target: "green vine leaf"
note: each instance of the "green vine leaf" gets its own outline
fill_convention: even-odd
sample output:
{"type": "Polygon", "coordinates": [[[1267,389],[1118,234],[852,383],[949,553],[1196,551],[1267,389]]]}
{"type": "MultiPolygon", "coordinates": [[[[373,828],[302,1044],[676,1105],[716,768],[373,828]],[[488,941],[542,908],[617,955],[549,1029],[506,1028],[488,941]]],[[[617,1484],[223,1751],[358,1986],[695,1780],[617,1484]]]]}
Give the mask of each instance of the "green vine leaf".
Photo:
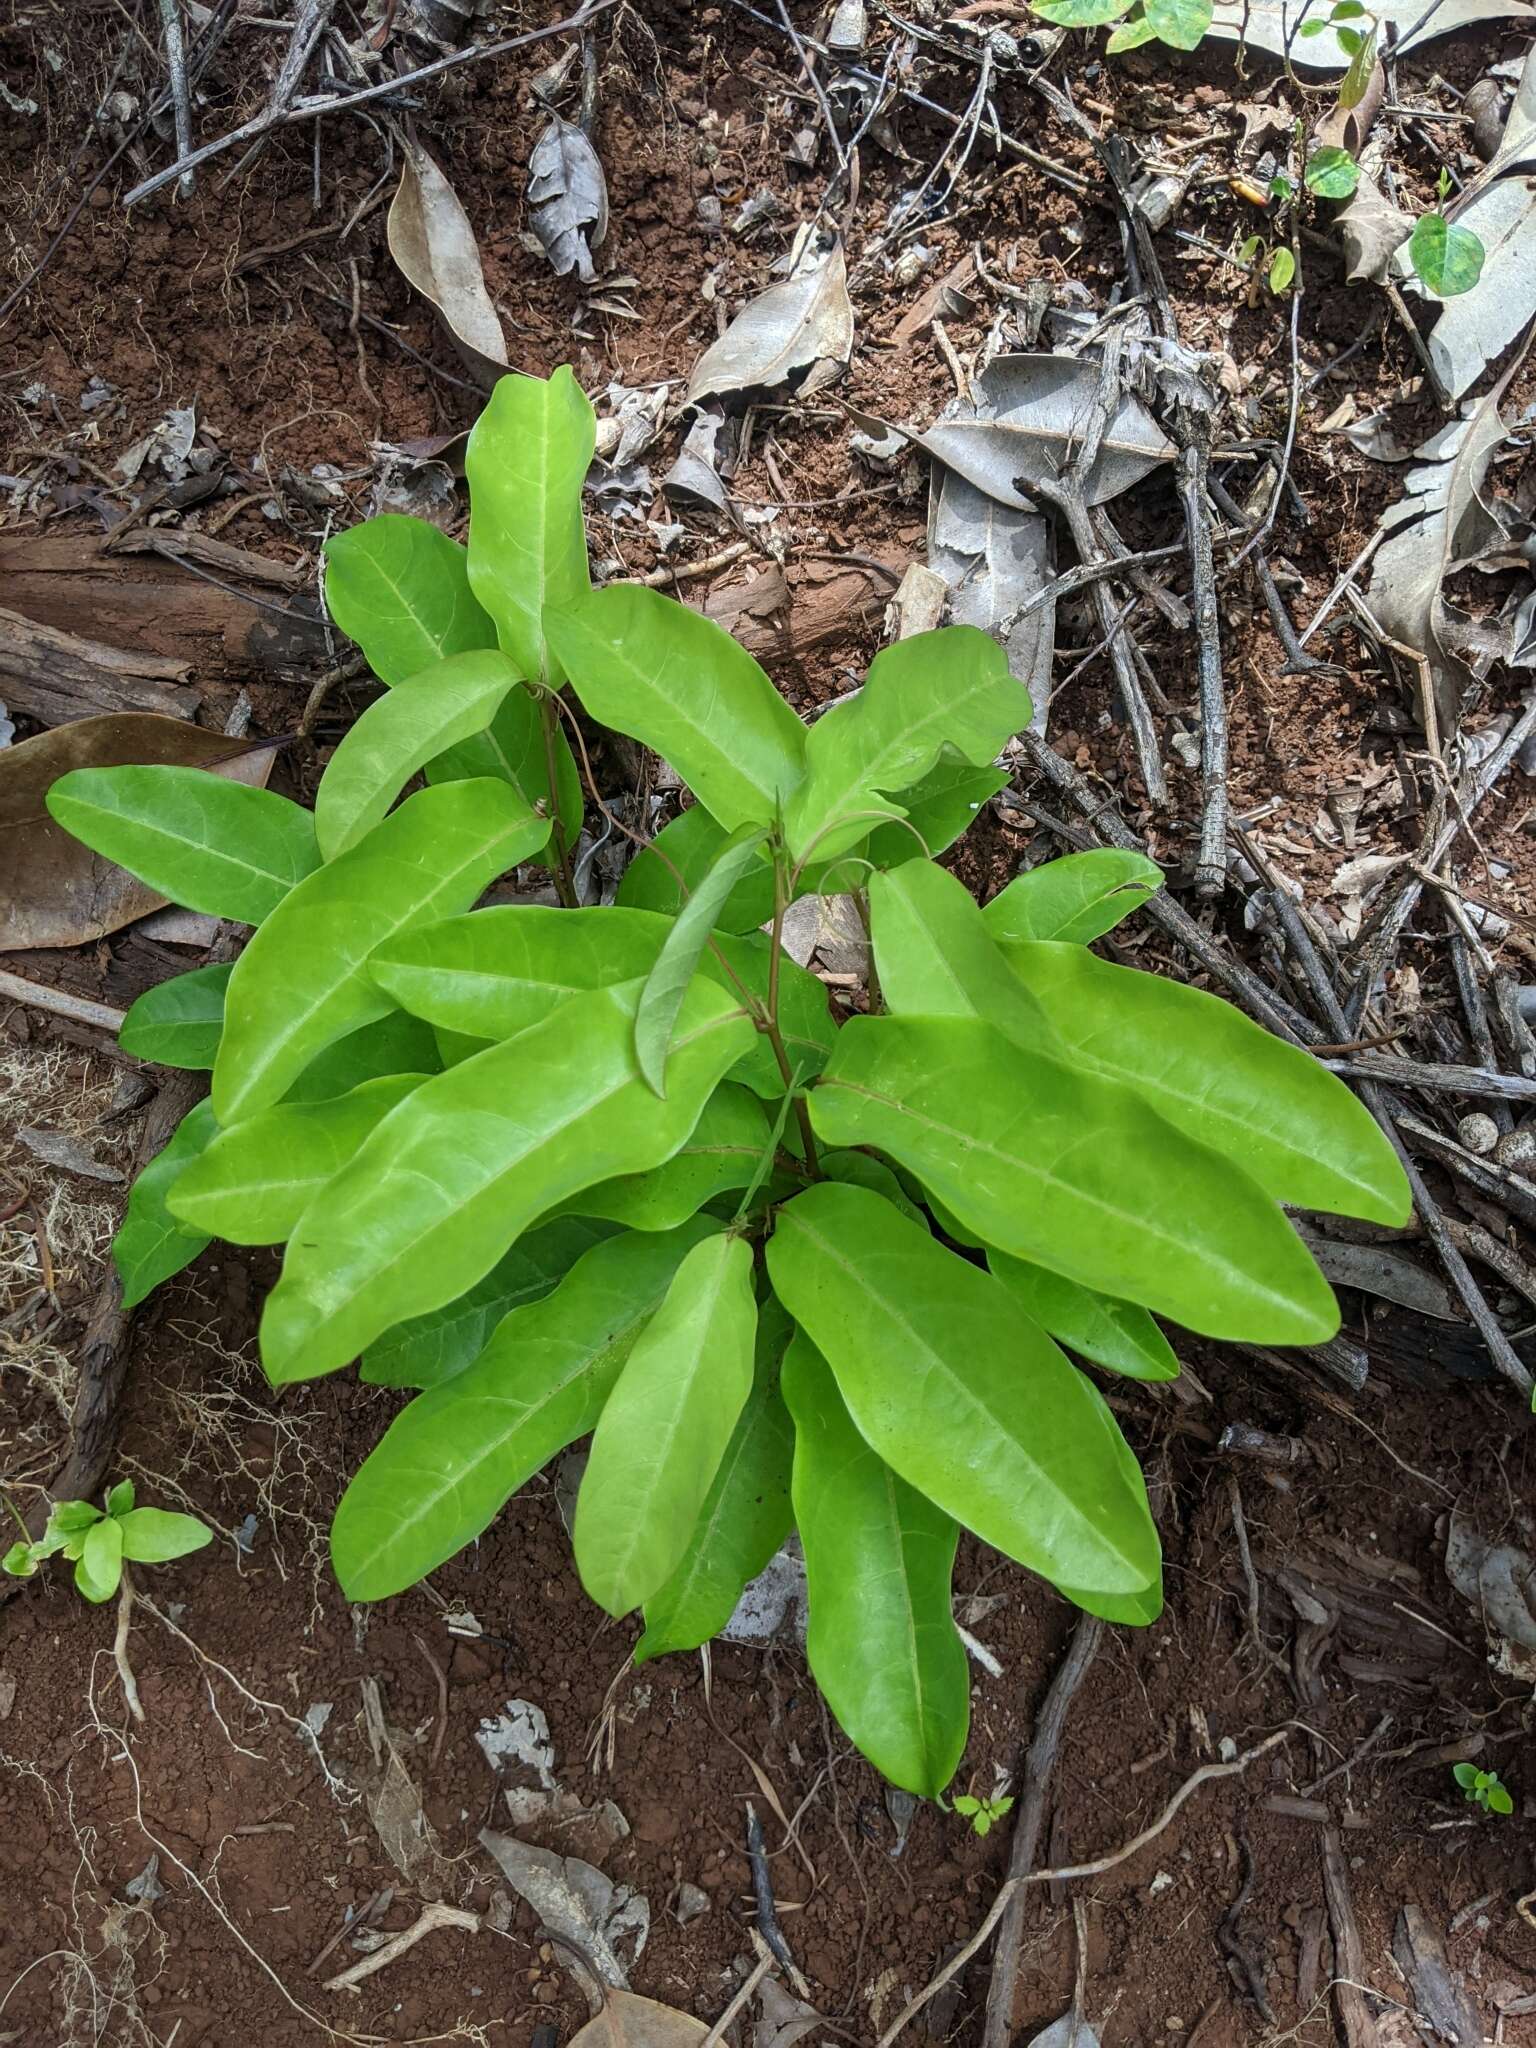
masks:
{"type": "Polygon", "coordinates": [[[1350,152],[1338,146],[1328,145],[1316,150],[1307,160],[1304,177],[1307,188],[1322,197],[1333,199],[1347,199],[1358,187],[1360,175],[1359,166],[1350,152]]]}
{"type": "Polygon", "coordinates": [[[1473,290],[1481,278],[1485,257],[1484,245],[1474,232],[1449,223],[1442,214],[1433,211],[1419,218],[1408,243],[1409,259],[1417,275],[1430,291],[1445,299],[1473,290]]]}

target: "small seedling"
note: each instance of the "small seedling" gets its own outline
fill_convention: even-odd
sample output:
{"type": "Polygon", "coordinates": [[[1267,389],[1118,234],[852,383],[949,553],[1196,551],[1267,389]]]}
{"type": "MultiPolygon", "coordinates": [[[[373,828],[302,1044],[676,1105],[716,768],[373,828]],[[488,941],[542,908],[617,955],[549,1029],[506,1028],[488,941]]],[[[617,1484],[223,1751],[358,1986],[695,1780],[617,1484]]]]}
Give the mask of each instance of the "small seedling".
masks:
{"type": "Polygon", "coordinates": [[[82,1500],[55,1502],[42,1537],[37,1541],[15,1543],[0,1563],[9,1576],[31,1577],[45,1559],[60,1552],[75,1565],[75,1585],[84,1598],[95,1605],[107,1602],[118,1592],[126,1562],[164,1563],[206,1546],[213,1533],[203,1522],[189,1515],[136,1505],[133,1481],[123,1480],[106,1492],[104,1509],[82,1500]]]}
{"type": "Polygon", "coordinates": [[[986,1838],[994,1825],[1010,1811],[1015,1802],[1012,1795],[988,1799],[966,1794],[956,1796],[952,1802],[954,1811],[969,1820],[973,1832],[979,1837],[986,1838]]]}
{"type": "Polygon", "coordinates": [[[1497,1771],[1484,1771],[1468,1761],[1453,1766],[1453,1776],[1468,1802],[1478,1804],[1485,1812],[1503,1815],[1511,1814],[1514,1809],[1513,1800],[1508,1790],[1502,1785],[1497,1771]]]}

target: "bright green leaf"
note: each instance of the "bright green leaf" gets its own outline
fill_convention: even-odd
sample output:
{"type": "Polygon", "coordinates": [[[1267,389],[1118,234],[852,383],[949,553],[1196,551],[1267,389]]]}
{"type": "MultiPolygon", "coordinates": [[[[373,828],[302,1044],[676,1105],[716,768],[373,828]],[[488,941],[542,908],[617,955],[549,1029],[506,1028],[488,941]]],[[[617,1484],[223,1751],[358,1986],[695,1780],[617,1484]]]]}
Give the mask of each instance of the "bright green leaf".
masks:
{"type": "Polygon", "coordinates": [[[752,1287],[753,1253],[745,1238],[717,1234],[696,1245],[681,1262],[663,1302],[628,1356],[598,1421],[576,1504],[572,1540],[578,1569],[588,1594],[609,1613],[621,1617],[657,1594],[681,1563],[752,1386],[757,1311],[752,1287]]]}
{"type": "Polygon", "coordinates": [[[788,805],[785,828],[792,855],[828,860],[867,835],[877,818],[906,815],[890,797],[924,778],[947,748],[975,769],[989,767],[1007,739],[1028,724],[1031,708],[1028,690],[1010,675],[1004,650],[988,634],[970,626],[953,626],[899,640],[876,655],[861,691],[834,706],[810,728],[806,741],[807,777],[788,805]]]}
{"type": "Polygon", "coordinates": [[[205,1547],[212,1539],[212,1529],[190,1515],[151,1508],[136,1508],[122,1517],[122,1555],[130,1561],[149,1563],[167,1562],[205,1547]]]}
{"type": "Polygon", "coordinates": [[[1456,1763],[1453,1767],[1453,1777],[1458,1786],[1465,1790],[1472,1791],[1476,1786],[1481,1775],[1476,1764],[1464,1761],[1456,1763]]]}
{"type": "Polygon", "coordinates": [[[854,1018],[840,1034],[836,1053],[811,1098],[812,1124],[830,1144],[872,1145],[912,1171],[986,1243],[1153,1310],[1204,1334],[1263,1343],[1319,1343],[1336,1334],[1339,1318],[1333,1295],[1283,1214],[1242,1171],[1164,1122],[1134,1090],[1011,1042],[987,1024],[954,1018],[854,1018]]]}
{"type": "Polygon", "coordinates": [[[1106,962],[1078,946],[1009,943],[1000,950],[1077,1061],[1133,1087],[1169,1123],[1232,1159],[1277,1202],[1401,1227],[1410,1214],[1411,1194],[1396,1155],[1373,1117],[1345,1085],[1309,1054],[1273,1036],[1223,1000],[1167,978],[1106,962]]]}
{"type": "Polygon", "coordinates": [[[77,769],[57,779],[46,794],[47,809],[57,822],[94,851],[124,867],[158,893],[194,911],[256,926],[320,863],[311,814],[284,797],[204,770],[167,765],[77,769]]]}
{"type": "Polygon", "coordinates": [[[1514,1810],[1513,1798],[1507,1789],[1497,1781],[1496,1774],[1490,1774],[1490,1782],[1487,1789],[1486,1800],[1489,1811],[1503,1815],[1511,1814],[1514,1810]]]}
{"type": "Polygon", "coordinates": [[[167,1198],[181,1175],[218,1131],[211,1103],[205,1099],[188,1112],[161,1152],[140,1172],[131,1189],[123,1220],[113,1240],[112,1254],[122,1285],[124,1306],[130,1308],[144,1299],[156,1286],[182,1269],[208,1245],[211,1236],[180,1221],[169,1211],[167,1198]]]}
{"type": "Polygon", "coordinates": [[[235,963],[226,996],[225,1027],[213,1076],[213,1101],[226,1127],[279,1099],[322,1048],[391,1007],[365,971],[369,954],[401,931],[468,908],[492,879],[544,842],[549,830],[506,785],[482,779],[425,789],[414,795],[361,842],[296,886],[235,963]]]}
{"type": "Polygon", "coordinates": [[[324,545],[326,606],[337,626],[361,648],[376,676],[387,685],[398,684],[450,656],[476,649],[497,648],[496,626],[470,590],[465,548],[427,520],[386,513],[329,538],[324,545]]]}
{"type": "Polygon", "coordinates": [[[513,1309],[542,1299],[554,1289],[586,1251],[616,1233],[607,1223],[565,1216],[529,1231],[512,1246],[482,1280],[446,1306],[399,1324],[368,1347],[361,1359],[360,1378],[366,1383],[401,1388],[425,1389],[441,1384],[471,1364],[481,1353],[497,1325],[513,1309]]]}
{"type": "Polygon", "coordinates": [[[1042,1267],[993,1251],[987,1255],[992,1273],[1008,1288],[1030,1319],[1055,1340],[1105,1368],[1131,1378],[1165,1382],[1178,1376],[1178,1359],[1152,1317],[1137,1305],[1105,1295],[1042,1267]]]}
{"type": "Polygon", "coordinates": [[[1346,112],[1358,107],[1365,100],[1377,62],[1377,32],[1374,26],[1364,34],[1341,26],[1334,31],[1340,44],[1351,56],[1351,62],[1338,89],[1338,107],[1346,112]]]}
{"type": "Polygon", "coordinates": [[[959,1528],[949,1516],[893,1473],[854,1426],[828,1366],[802,1331],[786,1352],[780,1385],[794,1422],[793,1503],[808,1572],[808,1662],[833,1714],[855,1745],[891,1782],[917,1796],[935,1797],[945,1789],[964,1750],[969,1728],[969,1678],[966,1655],[953,1620],[951,1579],[959,1528]]]}
{"type": "Polygon", "coordinates": [[[101,1604],[115,1596],[120,1583],[124,1550],[124,1534],[122,1522],[106,1515],[93,1523],[85,1537],[75,1570],[75,1585],[82,1596],[92,1604],[101,1604]]]}
{"type": "Polygon", "coordinates": [[[675,1227],[719,1194],[749,1186],[761,1163],[770,1136],[768,1121],[758,1097],[744,1087],[726,1081],[712,1093],[687,1141],[665,1162],[646,1171],[600,1183],[571,1198],[570,1211],[584,1216],[601,1218],[636,1230],[663,1230],[675,1227]]]}
{"type": "Polygon", "coordinates": [[[1163,872],[1154,862],[1135,852],[1104,848],[1055,859],[1020,874],[986,905],[982,916],[993,939],[1054,940],[1086,945],[1116,926],[1163,886],[1163,872]]]}
{"type": "Polygon", "coordinates": [[[689,1249],[718,1228],[708,1219],[695,1219],[670,1234],[625,1233],[589,1250],[547,1297],[509,1312],[473,1364],[406,1406],[353,1479],[338,1508],[331,1535],[332,1559],[345,1596],[352,1601],[378,1600],[403,1591],[483,1533],[510,1496],[553,1457],[593,1428],[630,1350],[665,1296],[677,1267],[689,1249]]]}
{"type": "Polygon", "coordinates": [[[663,1654],[696,1648],[719,1632],[730,1619],[747,1584],[763,1570],[788,1535],[793,1519],[790,1495],[794,1432],[779,1389],[780,1364],[792,1330],[782,1306],[770,1295],[758,1312],[753,1389],[734,1429],[682,1559],[668,1580],[644,1605],[645,1630],[633,1654],[637,1665],[663,1654]]]}
{"type": "Polygon", "coordinates": [[[37,1572],[39,1560],[36,1546],[25,1542],[17,1542],[10,1547],[0,1561],[0,1569],[10,1576],[24,1578],[34,1576],[37,1572]]]}
{"type": "Polygon", "coordinates": [[[1343,199],[1349,197],[1357,188],[1360,175],[1359,165],[1349,151],[1333,144],[1316,149],[1306,162],[1304,177],[1307,188],[1326,199],[1343,199]]]}
{"type": "Polygon", "coordinates": [[[1158,1544],[1140,1477],[1121,1455],[1119,1432],[1089,1384],[995,1278],[945,1246],[867,1190],[822,1184],[783,1206],[767,1254],[774,1291],[829,1364],[860,1434],[905,1481],[1004,1554],[1058,1584],[1121,1595],[1144,1587],[1157,1570],[1158,1544]]]}
{"type": "Polygon", "coordinates": [[[408,781],[434,757],[487,728],[507,694],[520,687],[517,672],[506,658],[492,650],[455,655],[401,682],[378,699],[355,721],[330,758],[316,792],[314,817],[316,837],[327,862],[352,847],[383,818],[408,781]]]}
{"type": "Polygon", "coordinates": [[[1116,20],[1128,10],[1132,0],[1032,0],[1033,11],[1048,21],[1063,27],[1094,27],[1116,20]]]}
{"type": "Polygon", "coordinates": [[[1433,211],[1419,218],[1408,243],[1409,260],[1422,282],[1436,295],[1446,299],[1470,291],[1481,277],[1485,256],[1484,245],[1473,231],[1448,223],[1443,215],[1433,211]]]}
{"type": "Polygon", "coordinates": [[[344,1095],[316,1102],[278,1103],[217,1134],[199,1157],[188,1165],[169,1193],[168,1206],[181,1221],[237,1245],[264,1245],[284,1242],[317,1192],[348,1161],[385,1115],[427,1077],[406,1073],[371,1081],[344,1095]]]}
{"type": "Polygon", "coordinates": [[[1110,56],[1140,47],[1157,38],[1157,32],[1147,14],[1140,11],[1139,8],[1113,29],[1105,45],[1105,53],[1110,56]]]}
{"type": "Polygon", "coordinates": [[[118,1035],[121,1049],[141,1059],[184,1070],[212,1070],[223,1025],[225,992],[233,968],[228,964],[216,964],[182,973],[146,991],[129,1007],[118,1035]]]}
{"type": "Polygon", "coordinates": [[[1267,274],[1267,282],[1272,292],[1278,294],[1284,291],[1294,279],[1296,267],[1293,251],[1285,245],[1273,249],[1270,257],[1267,274]]]}
{"type": "Polygon", "coordinates": [[[1166,45],[1185,51],[1192,51],[1198,47],[1209,29],[1214,9],[1212,0],[1145,0],[1146,19],[1158,39],[1166,45]]]}
{"type": "Polygon", "coordinates": [[[767,831],[759,826],[732,836],[670,926],[657,958],[645,981],[636,1014],[635,1041],[639,1069],[658,1096],[664,1096],[667,1059],[679,1010],[719,916],[734,887],[756,862],[767,831]]]}
{"type": "Polygon", "coordinates": [[[1326,18],[1314,17],[1303,22],[1298,32],[1303,39],[1313,39],[1327,32],[1330,25],[1326,18]]]}
{"type": "MultiPolygon", "coordinates": [[[[450,746],[425,764],[425,778],[428,784],[486,776],[507,782],[533,808],[557,815],[568,846],[575,846],[584,816],[584,799],[580,772],[563,727],[554,734],[556,799],[551,804],[547,738],[538,700],[527,688],[509,690],[487,727],[450,746]]],[[[529,857],[541,865],[551,865],[549,848],[529,857]]]]}
{"type": "Polygon", "coordinates": [[[661,593],[632,584],[615,584],[546,615],[545,630],[587,713],[600,723],[640,741],[668,761],[727,833],[747,824],[768,824],[804,774],[806,738],[801,722],[751,655],[718,624],[661,593]]]}
{"type": "Polygon", "coordinates": [[[432,1028],[421,1020],[400,1010],[391,1010],[335,1040],[306,1065],[283,1099],[293,1102],[318,1102],[345,1094],[371,1080],[386,1079],[398,1073],[431,1073],[442,1066],[432,1028]]]}
{"type": "Polygon", "coordinates": [[[529,682],[557,684],[564,680],[559,651],[547,641],[546,607],[573,603],[588,593],[589,583],[581,491],[593,455],[595,424],[592,408],[568,367],[560,367],[547,381],[517,374],[501,377],[469,436],[464,465],[472,499],[467,571],[474,595],[496,623],[503,651],[529,682]]]}
{"type": "Polygon", "coordinates": [[[906,1193],[896,1175],[890,1167],[867,1152],[839,1148],[822,1151],[818,1161],[823,1178],[842,1184],[865,1188],[889,1201],[906,1217],[925,1228],[927,1224],[922,1212],[906,1193]]]}
{"type": "MultiPolygon", "coordinates": [[[[639,852],[624,873],[616,896],[618,905],[676,916],[691,893],[719,856],[729,836],[701,805],[695,804],[667,824],[647,848],[639,852]]],[[[729,933],[746,933],[768,922],[773,910],[773,877],[770,865],[762,859],[735,884],[718,916],[718,928],[729,933]]]]}
{"type": "Polygon", "coordinates": [[[335,1371],[391,1326],[448,1304],[485,1276],[525,1228],[587,1186],[662,1163],[686,1140],[710,1094],[752,1033],[728,996],[701,978],[690,991],[672,1061],[673,1085],[665,1104],[652,1095],[635,1067],[632,1038],[637,986],[594,991],[567,1004],[546,1021],[425,1082],[389,1115],[304,1214],[290,1241],[281,1279],[267,1300],[261,1328],[263,1361],[274,1384],[335,1371]]]}
{"type": "Polygon", "coordinates": [[[125,1514],[133,1508],[136,1496],[134,1483],[130,1478],[116,1483],[108,1490],[106,1497],[106,1514],[120,1516],[125,1514]]]}

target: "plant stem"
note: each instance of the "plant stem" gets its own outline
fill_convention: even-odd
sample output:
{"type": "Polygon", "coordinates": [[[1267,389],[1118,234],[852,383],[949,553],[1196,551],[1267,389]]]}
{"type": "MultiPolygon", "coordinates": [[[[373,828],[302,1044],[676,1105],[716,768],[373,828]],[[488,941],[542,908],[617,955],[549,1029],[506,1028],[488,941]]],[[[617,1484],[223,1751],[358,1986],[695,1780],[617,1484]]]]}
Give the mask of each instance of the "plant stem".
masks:
{"type": "Polygon", "coordinates": [[[551,845],[554,856],[554,877],[557,893],[564,908],[573,909],[579,905],[564,824],[559,812],[557,745],[559,713],[554,690],[546,689],[540,693],[539,704],[543,732],[546,771],[551,809],[551,845]]]}
{"type": "Polygon", "coordinates": [[[788,898],[786,866],[782,845],[773,846],[774,903],[771,933],[768,992],[768,1013],[764,1028],[771,1044],[786,1090],[792,1090],[795,1113],[802,1140],[806,1167],[812,1179],[820,1179],[819,1159],[804,1092],[795,1090],[794,1075],[785,1047],[779,1022],[779,1000],[782,927],[788,898]]]}

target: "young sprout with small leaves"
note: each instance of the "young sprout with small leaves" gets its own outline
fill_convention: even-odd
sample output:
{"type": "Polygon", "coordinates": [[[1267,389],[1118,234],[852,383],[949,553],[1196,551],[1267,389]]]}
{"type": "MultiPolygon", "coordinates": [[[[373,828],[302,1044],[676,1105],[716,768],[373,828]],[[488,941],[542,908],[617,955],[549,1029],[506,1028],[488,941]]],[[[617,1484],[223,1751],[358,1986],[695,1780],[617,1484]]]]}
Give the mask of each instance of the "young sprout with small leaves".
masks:
{"type": "Polygon", "coordinates": [[[260,1323],[263,1367],[277,1386],[360,1365],[366,1382],[413,1390],[337,1506],[331,1556],[350,1600],[395,1596],[481,1537],[516,1492],[578,1439],[593,1439],[572,1522],[580,1578],[610,1615],[643,1614],[637,1661],[698,1647],[727,1623],[742,1590],[797,1527],[806,1562],[810,1667],[849,1738],[897,1785],[930,1796],[948,1786],[967,1743],[970,1683],[950,1582],[962,1527],[1102,1617],[1147,1625],[1161,1611],[1161,1553],[1140,1470],[1101,1391],[1080,1365],[1154,1381],[1178,1371],[1157,1315],[1215,1338],[1311,1345],[1337,1331],[1338,1308],[1285,1206],[1405,1222],[1408,1184],[1380,1128],[1336,1076],[1215,998],[1088,950],[1163,882],[1144,856],[1103,849],[1029,870],[982,908],[938,859],[1005,783],[996,756],[1032,713],[998,643],[967,625],[915,635],[877,653],[861,689],[806,728],[748,652],[702,613],[637,584],[590,589],[580,503],[596,422],[571,373],[502,379],[468,440],[468,547],[419,520],[386,514],[329,541],[327,601],[386,687],[333,752],[310,814],[282,797],[163,767],[75,771],[49,794],[54,817],[169,898],[257,924],[239,960],[141,997],[123,1031],[143,1056],[212,1068],[211,1094],[135,1185],[115,1252],[134,1299],[221,1237],[287,1248],[260,1323]],[[560,896],[584,815],[573,759],[606,727],[669,761],[696,798],[633,858],[610,905],[480,900],[499,875],[541,858],[560,896]],[[872,945],[869,1013],[849,1014],[779,943],[793,901],[856,892],[872,945]]]}
{"type": "Polygon", "coordinates": [[[1497,1771],[1483,1771],[1470,1762],[1461,1762],[1453,1766],[1453,1777],[1468,1802],[1477,1804],[1484,1812],[1508,1816],[1514,1809],[1513,1799],[1501,1782],[1497,1771]]]}
{"type": "Polygon", "coordinates": [[[73,1564],[76,1589],[91,1604],[102,1604],[117,1594],[126,1563],[166,1563],[202,1548],[212,1540],[212,1530],[191,1515],[135,1505],[134,1482],[123,1480],[108,1490],[103,1509],[81,1500],[54,1503],[41,1539],[16,1543],[0,1562],[7,1574],[21,1578],[34,1576],[42,1562],[57,1553],[73,1564]]]}
{"type": "Polygon", "coordinates": [[[951,1802],[954,1811],[969,1820],[973,1832],[979,1837],[986,1838],[994,1825],[1011,1810],[1015,1802],[1013,1796],[1007,1795],[989,1799],[968,1794],[956,1795],[951,1802]]]}

